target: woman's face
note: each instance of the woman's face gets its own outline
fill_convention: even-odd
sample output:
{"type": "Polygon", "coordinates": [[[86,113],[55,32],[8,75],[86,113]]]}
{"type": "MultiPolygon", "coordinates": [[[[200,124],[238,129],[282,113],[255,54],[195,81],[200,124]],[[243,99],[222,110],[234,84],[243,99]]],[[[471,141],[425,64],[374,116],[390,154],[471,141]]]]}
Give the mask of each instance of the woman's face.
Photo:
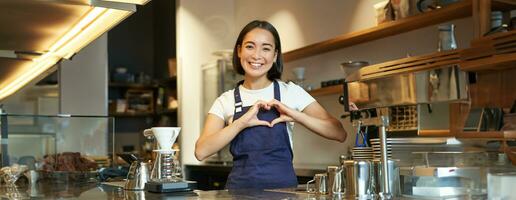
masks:
{"type": "Polygon", "coordinates": [[[238,49],[238,55],[246,76],[250,76],[256,78],[266,75],[269,70],[272,66],[277,57],[277,52],[275,49],[275,43],[273,35],[268,31],[264,29],[259,28],[255,28],[249,32],[244,36],[243,41],[241,45],[238,49]]]}

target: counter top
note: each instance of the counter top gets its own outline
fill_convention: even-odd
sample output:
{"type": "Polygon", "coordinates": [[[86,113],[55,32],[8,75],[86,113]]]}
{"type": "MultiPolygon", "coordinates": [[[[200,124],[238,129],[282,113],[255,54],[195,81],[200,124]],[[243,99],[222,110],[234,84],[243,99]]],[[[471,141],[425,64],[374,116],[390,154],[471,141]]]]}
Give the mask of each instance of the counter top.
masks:
{"type": "MultiPolygon", "coordinates": [[[[135,200],[156,199],[165,199],[169,200],[182,199],[195,199],[199,200],[208,199],[237,199],[241,200],[250,199],[315,199],[326,199],[324,195],[319,197],[313,194],[302,193],[259,190],[236,190],[232,191],[224,190],[202,191],[198,190],[186,193],[154,193],[143,191],[135,191],[125,190],[121,187],[115,185],[123,185],[123,181],[108,184],[93,183],[75,184],[57,184],[39,183],[25,187],[11,188],[7,188],[4,184],[0,188],[0,198],[15,199],[86,199],[90,200],[93,199],[97,200],[104,199],[131,199],[135,200]]],[[[294,188],[289,191],[295,191],[294,188]]]]}
{"type": "MultiPolygon", "coordinates": [[[[60,183],[47,183],[37,182],[39,183],[26,187],[8,188],[4,185],[0,185],[0,198],[15,199],[69,199],[100,200],[104,199],[111,200],[127,199],[136,200],[154,199],[177,200],[200,200],[227,199],[250,200],[262,199],[275,200],[304,200],[308,199],[313,200],[346,199],[355,199],[342,196],[335,196],[310,194],[302,191],[303,187],[271,190],[220,190],[204,191],[196,190],[192,192],[184,193],[154,193],[143,191],[135,191],[125,190],[115,185],[123,185],[123,182],[115,182],[108,185],[99,183],[88,183],[78,184],[70,183],[66,184],[60,183]]],[[[418,199],[410,197],[398,197],[395,199],[418,199]]]]}
{"type": "MultiPolygon", "coordinates": [[[[325,173],[326,171],[326,165],[296,165],[294,166],[295,174],[298,176],[312,177],[317,173],[325,173]]],[[[229,173],[230,169],[231,170],[232,166],[231,162],[227,162],[223,163],[221,162],[219,163],[211,163],[191,164],[185,164],[185,167],[208,167],[214,169],[227,169],[229,173]]]]}

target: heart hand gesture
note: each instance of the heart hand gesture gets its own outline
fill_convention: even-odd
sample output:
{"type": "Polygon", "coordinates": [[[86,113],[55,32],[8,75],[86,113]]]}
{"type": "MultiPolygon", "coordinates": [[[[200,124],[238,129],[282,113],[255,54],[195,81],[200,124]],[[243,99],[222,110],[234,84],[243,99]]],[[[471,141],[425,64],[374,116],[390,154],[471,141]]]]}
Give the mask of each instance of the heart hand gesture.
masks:
{"type": "Polygon", "coordinates": [[[270,124],[270,128],[271,127],[278,123],[285,122],[291,122],[295,120],[291,117],[291,114],[295,111],[285,105],[279,101],[275,99],[273,99],[267,103],[271,108],[274,107],[279,112],[280,116],[272,121],[270,124]]]}
{"type": "Polygon", "coordinates": [[[258,119],[257,115],[260,110],[261,109],[270,110],[271,107],[265,102],[263,101],[257,101],[248,111],[237,120],[241,122],[245,128],[249,127],[258,126],[270,126],[270,122],[262,120],[258,119]]]}

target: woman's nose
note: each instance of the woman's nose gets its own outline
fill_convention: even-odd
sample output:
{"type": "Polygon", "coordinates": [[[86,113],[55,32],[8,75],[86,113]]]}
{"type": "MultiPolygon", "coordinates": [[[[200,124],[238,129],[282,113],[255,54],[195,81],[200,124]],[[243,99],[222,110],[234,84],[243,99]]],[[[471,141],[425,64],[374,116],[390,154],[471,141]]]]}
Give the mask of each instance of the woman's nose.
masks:
{"type": "Polygon", "coordinates": [[[261,57],[261,52],[259,50],[255,50],[254,52],[253,50],[252,57],[256,59],[257,59],[261,57]]]}

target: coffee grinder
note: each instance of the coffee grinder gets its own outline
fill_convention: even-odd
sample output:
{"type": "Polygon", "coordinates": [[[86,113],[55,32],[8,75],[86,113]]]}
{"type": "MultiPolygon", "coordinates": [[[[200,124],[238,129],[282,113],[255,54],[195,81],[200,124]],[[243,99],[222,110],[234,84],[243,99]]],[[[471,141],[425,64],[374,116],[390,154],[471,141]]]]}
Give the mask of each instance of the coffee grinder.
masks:
{"type": "Polygon", "coordinates": [[[164,193],[171,192],[186,192],[191,191],[196,188],[196,181],[187,181],[183,180],[181,172],[181,165],[176,157],[177,149],[171,149],[178,136],[181,128],[179,127],[152,127],[154,128],[144,130],[144,136],[148,137],[150,136],[154,137],[157,142],[158,149],[153,150],[156,154],[151,173],[150,180],[145,184],[145,189],[150,192],[164,193]]]}

